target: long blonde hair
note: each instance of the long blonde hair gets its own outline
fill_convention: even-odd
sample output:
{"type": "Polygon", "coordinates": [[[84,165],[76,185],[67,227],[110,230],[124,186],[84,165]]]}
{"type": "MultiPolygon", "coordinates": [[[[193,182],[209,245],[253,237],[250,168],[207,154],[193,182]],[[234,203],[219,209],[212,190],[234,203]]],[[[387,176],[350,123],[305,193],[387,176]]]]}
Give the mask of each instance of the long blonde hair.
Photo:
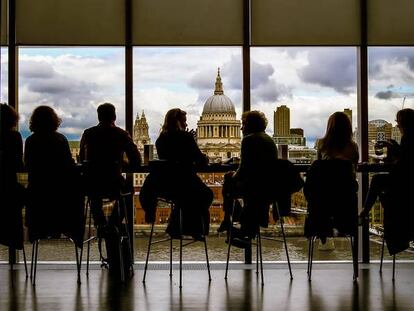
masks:
{"type": "Polygon", "coordinates": [[[165,116],[164,120],[164,124],[162,126],[161,131],[162,135],[164,133],[178,131],[180,130],[180,123],[184,120],[186,116],[186,112],[178,108],[173,108],[168,111],[165,116]]]}
{"type": "Polygon", "coordinates": [[[346,147],[352,140],[352,126],[350,121],[348,117],[345,113],[341,112],[335,112],[329,117],[325,136],[321,140],[320,145],[322,150],[340,150],[346,147]]]}

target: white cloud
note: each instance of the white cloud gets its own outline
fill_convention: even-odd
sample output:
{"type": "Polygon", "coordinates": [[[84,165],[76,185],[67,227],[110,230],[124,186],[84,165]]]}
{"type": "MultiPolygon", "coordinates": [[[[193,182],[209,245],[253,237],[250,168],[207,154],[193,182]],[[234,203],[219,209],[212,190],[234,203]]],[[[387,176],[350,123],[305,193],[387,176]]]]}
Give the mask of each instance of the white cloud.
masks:
{"type": "MultiPolygon", "coordinates": [[[[273,112],[277,106],[284,104],[291,108],[291,127],[302,127],[309,138],[319,137],[324,134],[328,116],[335,111],[352,107],[354,114],[354,128],[356,124],[356,54],[354,48],[337,48],[252,48],[251,82],[252,88],[252,109],[264,110],[269,120],[268,132],[273,132],[273,112]]],[[[96,107],[103,102],[112,102],[117,106],[118,124],[123,125],[124,121],[124,56],[122,48],[101,48],[95,56],[91,48],[87,54],[81,49],[54,49],[52,54],[43,49],[23,48],[20,55],[20,84],[19,91],[22,128],[27,130],[27,121],[34,106],[45,104],[53,106],[63,119],[62,132],[73,138],[78,138],[83,129],[96,124],[96,107]]],[[[157,137],[166,111],[174,107],[180,107],[188,112],[189,127],[195,128],[206,99],[213,94],[217,68],[221,68],[225,94],[231,98],[240,117],[242,106],[242,73],[241,48],[218,47],[214,48],[134,48],[134,112],[140,114],[144,108],[149,123],[152,140],[157,137]]],[[[396,111],[401,108],[402,97],[407,96],[405,107],[412,107],[414,101],[410,94],[414,94],[414,49],[375,48],[370,54],[370,76],[369,119],[380,118],[390,121],[394,120],[396,111]],[[392,96],[375,96],[385,94],[388,90],[392,96]]],[[[2,83],[8,78],[4,70],[7,59],[2,57],[2,83]]],[[[8,95],[3,83],[2,99],[8,95]]]]}

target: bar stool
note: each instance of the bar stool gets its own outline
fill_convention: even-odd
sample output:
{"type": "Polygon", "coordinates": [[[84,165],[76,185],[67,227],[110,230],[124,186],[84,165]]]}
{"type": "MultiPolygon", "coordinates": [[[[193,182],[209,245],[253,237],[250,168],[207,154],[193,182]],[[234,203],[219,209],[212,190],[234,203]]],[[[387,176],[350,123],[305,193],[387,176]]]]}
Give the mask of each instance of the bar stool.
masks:
{"type": "MultiPolygon", "coordinates": [[[[202,242],[192,238],[184,238],[182,232],[182,211],[180,207],[175,204],[172,200],[165,198],[158,198],[158,202],[163,202],[167,204],[171,207],[171,215],[176,212],[178,212],[179,218],[179,238],[180,243],[179,258],[179,288],[182,289],[182,253],[183,247],[187,246],[196,242],[202,242]],[[183,241],[190,241],[187,243],[183,245],[183,241]]],[[[158,241],[152,241],[153,237],[154,227],[154,222],[152,222],[147,252],[145,265],[143,278],[142,282],[145,283],[148,266],[149,257],[152,245],[160,243],[170,241],[170,246],[169,248],[170,252],[170,279],[172,276],[172,249],[173,239],[177,239],[176,237],[172,237],[156,240],[158,241]]],[[[211,277],[207,246],[205,235],[202,240],[205,250],[209,280],[211,282],[211,277]]],[[[203,233],[204,231],[204,223],[202,219],[203,233]]]]}
{"type": "MultiPolygon", "coordinates": [[[[384,234],[383,232],[382,239],[381,255],[380,262],[380,266],[379,273],[382,274],[382,270],[383,264],[384,255],[385,241],[384,234]]],[[[396,254],[393,254],[393,258],[392,275],[392,280],[394,283],[395,279],[395,268],[396,258],[396,254]]]]}
{"type": "MultiPolygon", "coordinates": [[[[32,244],[31,266],[30,274],[30,278],[32,281],[32,285],[35,286],[36,284],[37,263],[38,257],[38,252],[40,239],[36,239],[32,244]]],[[[81,263],[79,255],[78,248],[72,239],[68,239],[75,244],[75,253],[77,269],[77,282],[80,286],[81,282],[81,278],[80,276],[81,268],[81,263]]]]}
{"type": "MultiPolygon", "coordinates": [[[[28,272],[27,265],[26,254],[24,245],[23,244],[22,252],[23,256],[24,264],[26,279],[29,277],[28,272]]],[[[14,265],[13,261],[10,261],[10,270],[13,274],[14,265]]],[[[14,286],[14,281],[12,276],[11,281],[12,289],[14,286]]],[[[12,249],[9,248],[10,251],[14,251],[16,250],[12,249]]]]}
{"type": "MultiPolygon", "coordinates": [[[[262,256],[262,244],[261,242],[262,238],[260,230],[260,226],[254,238],[258,241],[255,243],[250,243],[256,246],[256,274],[260,273],[259,272],[259,265],[260,263],[261,284],[264,285],[263,263],[262,256]]],[[[282,240],[274,238],[268,237],[263,237],[264,240],[268,240],[273,241],[280,242],[284,243],[284,246],[287,258],[288,266],[291,280],[293,276],[291,268],[290,259],[288,251],[285,233],[284,228],[284,222],[282,217],[280,217],[279,209],[277,203],[278,202],[273,202],[273,208],[276,209],[278,217],[280,221],[282,235],[283,239],[282,240]]],[[[232,209],[230,216],[230,223],[232,224],[228,232],[228,250],[227,255],[225,277],[224,277],[226,281],[228,277],[228,270],[229,266],[230,254],[232,242],[232,234],[234,229],[233,227],[235,223],[233,219],[234,219],[234,213],[235,209],[234,208],[235,204],[233,204],[232,209]]]]}
{"type": "MultiPolygon", "coordinates": [[[[101,243],[103,237],[92,235],[92,219],[90,206],[93,199],[102,200],[103,203],[113,202],[115,210],[112,211],[112,216],[116,210],[115,223],[107,225],[107,228],[112,230],[117,238],[117,249],[118,256],[121,282],[125,282],[125,272],[129,272],[131,276],[134,274],[133,259],[130,234],[128,229],[129,227],[129,222],[127,214],[125,198],[132,194],[129,192],[120,192],[116,197],[106,197],[92,198],[89,196],[86,203],[84,214],[86,223],[88,211],[89,209],[88,230],[88,237],[84,240],[83,244],[87,243],[87,254],[86,275],[89,276],[90,250],[90,245],[91,241],[98,239],[98,245],[102,266],[108,267],[108,261],[102,256],[101,243]],[[124,266],[125,259],[125,255],[129,257],[128,259],[129,267],[124,266]],[[127,250],[127,254],[124,253],[124,245],[126,245],[127,250]],[[125,219],[125,223],[123,223],[123,219],[125,219]]],[[[80,258],[82,262],[83,251],[82,247],[80,258]]]]}

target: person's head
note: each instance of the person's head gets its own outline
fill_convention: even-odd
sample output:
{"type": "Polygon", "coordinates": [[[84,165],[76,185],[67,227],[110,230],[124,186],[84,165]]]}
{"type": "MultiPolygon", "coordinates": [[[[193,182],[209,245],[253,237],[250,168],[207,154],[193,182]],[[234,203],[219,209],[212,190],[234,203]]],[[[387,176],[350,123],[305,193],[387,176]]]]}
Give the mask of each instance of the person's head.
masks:
{"type": "Polygon", "coordinates": [[[326,133],[323,139],[323,144],[324,148],[331,149],[341,149],[345,147],[352,139],[352,125],[348,116],[343,112],[335,112],[329,117],[327,125],[326,133]]]}
{"type": "Polygon", "coordinates": [[[242,128],[243,135],[246,135],[259,132],[264,132],[266,128],[268,122],[263,112],[257,111],[247,111],[249,112],[244,112],[242,115],[242,128]]]}
{"type": "Polygon", "coordinates": [[[410,135],[410,136],[414,135],[414,110],[409,108],[405,108],[397,112],[396,119],[398,128],[400,129],[402,135],[410,135]]]}
{"type": "Polygon", "coordinates": [[[97,109],[98,119],[100,123],[113,123],[116,119],[116,117],[115,106],[109,103],[106,103],[99,105],[97,109]]]}
{"type": "Polygon", "coordinates": [[[35,133],[38,132],[53,132],[58,129],[60,125],[62,120],[58,117],[56,113],[51,107],[47,106],[38,106],[33,112],[30,119],[29,123],[29,127],[31,131],[35,133]]]}
{"type": "Polygon", "coordinates": [[[19,118],[19,117],[16,111],[10,105],[6,104],[0,104],[0,118],[1,130],[11,130],[16,128],[19,118]]]}
{"type": "Polygon", "coordinates": [[[163,133],[184,130],[187,128],[187,122],[186,112],[178,108],[173,108],[175,109],[171,109],[166,113],[163,126],[161,132],[163,133]]]}

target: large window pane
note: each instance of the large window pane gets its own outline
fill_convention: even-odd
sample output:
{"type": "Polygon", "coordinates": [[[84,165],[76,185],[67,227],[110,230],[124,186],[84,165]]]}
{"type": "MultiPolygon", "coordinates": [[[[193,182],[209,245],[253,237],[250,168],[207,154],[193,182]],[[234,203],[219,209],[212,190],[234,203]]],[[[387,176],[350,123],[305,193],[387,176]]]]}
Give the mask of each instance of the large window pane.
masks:
{"type": "MultiPolygon", "coordinates": [[[[124,62],[124,48],[19,48],[19,97],[20,131],[24,139],[30,135],[29,126],[29,120],[33,109],[40,105],[47,105],[53,107],[62,120],[61,127],[57,130],[67,137],[74,159],[79,152],[79,141],[83,130],[98,123],[96,109],[99,104],[106,102],[114,103],[117,110],[117,126],[125,127],[124,62]]],[[[75,260],[73,244],[64,239],[56,240],[42,241],[40,247],[39,260],[75,260]]],[[[97,248],[94,244],[92,248],[92,260],[98,260],[97,248]]],[[[26,183],[27,177],[23,175],[19,177],[22,183],[26,183]]]]}
{"type": "MultiPolygon", "coordinates": [[[[374,162],[383,161],[386,154],[380,154],[379,150],[374,148],[377,141],[382,140],[393,139],[400,142],[401,134],[396,125],[396,115],[397,111],[403,108],[414,108],[414,47],[374,47],[369,49],[369,91],[368,130],[369,158],[370,162],[374,162]]],[[[380,259],[381,240],[384,217],[383,208],[378,199],[370,213],[370,249],[371,259],[380,259]]],[[[397,259],[414,259],[414,247],[412,244],[409,249],[397,255],[397,259]]],[[[385,251],[386,259],[391,259],[385,251]]],[[[401,215],[402,219],[407,215],[401,215]]]]}
{"type": "MultiPolygon", "coordinates": [[[[357,117],[356,82],[356,48],[331,47],[297,48],[291,48],[252,48],[251,55],[251,109],[263,111],[268,119],[267,133],[272,137],[278,146],[279,157],[286,158],[295,163],[311,163],[316,157],[315,141],[324,136],[329,115],[336,111],[345,111],[352,120],[353,128],[356,128],[357,117]]],[[[292,195],[292,216],[286,219],[286,228],[293,259],[306,260],[307,241],[303,236],[303,230],[307,203],[302,192],[298,192],[292,195]]],[[[335,260],[352,259],[348,241],[337,238],[323,246],[318,246],[314,257],[323,260],[335,260]]]]}
{"type": "MultiPolygon", "coordinates": [[[[211,47],[207,48],[134,48],[134,139],[143,153],[145,145],[155,150],[155,142],[159,134],[166,112],[172,108],[179,108],[187,111],[188,127],[198,131],[198,143],[202,151],[209,155],[210,161],[224,161],[231,157],[239,155],[240,145],[240,127],[242,87],[242,71],[241,48],[234,48],[211,47]],[[228,116],[223,112],[214,112],[206,108],[206,102],[215,94],[218,71],[220,67],[220,76],[224,95],[228,98],[235,110],[235,115],[228,116]],[[210,122],[203,112],[215,114],[216,121],[210,122]]],[[[199,175],[214,192],[215,199],[210,209],[210,217],[211,221],[209,242],[209,252],[214,260],[225,260],[225,247],[224,236],[217,237],[216,230],[222,219],[222,188],[223,174],[213,173],[199,175]]],[[[146,245],[147,241],[143,233],[148,233],[150,227],[144,222],[144,213],[136,197],[135,203],[136,209],[136,220],[137,240],[140,245],[138,258],[143,258],[144,250],[141,245],[146,245]]],[[[164,234],[166,224],[169,218],[169,207],[159,205],[156,219],[160,234],[164,234]]],[[[156,247],[159,251],[150,257],[156,260],[168,260],[168,243],[164,246],[160,245],[156,247]]],[[[195,245],[191,255],[192,260],[205,260],[204,252],[195,245]]],[[[145,178],[145,174],[135,174],[135,186],[137,194],[145,178]]],[[[210,108],[220,108],[215,101],[210,108]]],[[[242,260],[242,251],[238,259],[242,260]]],[[[156,156],[155,152],[150,155],[156,156]]]]}
{"type": "Polygon", "coordinates": [[[7,103],[8,101],[8,48],[6,47],[1,47],[1,62],[0,67],[1,65],[0,80],[0,102],[3,103],[7,103]]]}
{"type": "MultiPolygon", "coordinates": [[[[0,103],[7,103],[8,101],[8,93],[7,91],[8,79],[7,75],[8,71],[8,65],[7,58],[8,49],[2,46],[0,50],[1,54],[1,62],[0,67],[1,65],[0,76],[0,103]]],[[[3,261],[8,260],[8,253],[7,248],[2,245],[0,245],[0,261],[3,261]]]]}

